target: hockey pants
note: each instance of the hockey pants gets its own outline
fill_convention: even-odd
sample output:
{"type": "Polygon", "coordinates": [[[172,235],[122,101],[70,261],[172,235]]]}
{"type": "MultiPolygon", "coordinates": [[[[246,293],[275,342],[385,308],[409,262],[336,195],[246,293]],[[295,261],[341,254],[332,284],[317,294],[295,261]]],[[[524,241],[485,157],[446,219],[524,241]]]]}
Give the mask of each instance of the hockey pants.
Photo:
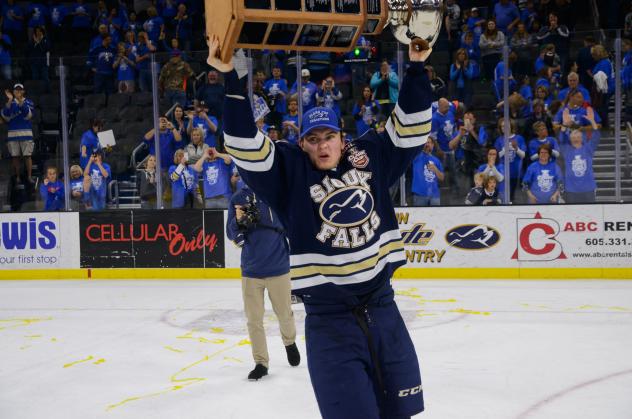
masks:
{"type": "Polygon", "coordinates": [[[305,304],[307,315],[305,323],[308,367],[312,383],[321,414],[324,419],[405,419],[424,410],[423,394],[419,367],[414,347],[402,318],[394,301],[392,288],[388,284],[370,298],[368,302],[355,304],[323,305],[305,304]]]}

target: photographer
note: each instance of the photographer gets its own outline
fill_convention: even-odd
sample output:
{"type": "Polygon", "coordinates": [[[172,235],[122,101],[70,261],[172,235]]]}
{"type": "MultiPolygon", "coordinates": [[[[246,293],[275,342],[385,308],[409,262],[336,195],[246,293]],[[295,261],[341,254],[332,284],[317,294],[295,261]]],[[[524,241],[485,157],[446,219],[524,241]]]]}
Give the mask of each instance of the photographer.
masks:
{"type": "Polygon", "coordinates": [[[205,204],[205,208],[210,209],[227,209],[232,192],[231,185],[231,181],[234,165],[231,158],[228,154],[219,153],[214,147],[210,147],[205,152],[204,156],[198,159],[193,168],[198,173],[203,172],[202,176],[205,204]]]}
{"type": "Polygon", "coordinates": [[[341,115],[341,112],[339,102],[343,97],[343,96],[339,89],[335,85],[334,78],[330,76],[321,82],[321,88],[317,91],[316,95],[316,99],[319,106],[331,109],[335,112],[339,119],[341,115]]]}
{"type": "Polygon", "coordinates": [[[269,358],[263,321],[264,311],[264,291],[267,290],[274,311],[279,321],[280,330],[288,361],[292,367],[300,364],[300,354],[295,343],[296,333],[293,313],[291,307],[289,263],[289,247],[284,228],[279,219],[269,206],[258,199],[252,190],[246,185],[232,197],[228,211],[226,231],[228,238],[241,248],[242,292],[248,329],[255,366],[248,376],[248,380],[257,380],[268,374],[269,358]]]}
{"type": "Polygon", "coordinates": [[[380,104],[383,115],[389,116],[394,108],[399,96],[399,79],[397,73],[393,71],[388,61],[386,59],[381,62],[380,70],[374,73],[370,81],[370,87],[375,94],[375,98],[378,102],[380,104]]]}
{"type": "Polygon", "coordinates": [[[191,137],[193,128],[198,128],[203,131],[204,139],[204,143],[211,147],[217,147],[216,136],[218,128],[218,120],[214,116],[210,116],[207,114],[208,109],[205,102],[201,101],[196,103],[193,111],[188,111],[187,114],[189,122],[187,128],[187,134],[191,137]]]}
{"type": "Polygon", "coordinates": [[[111,178],[111,170],[109,165],[103,162],[103,153],[99,150],[92,153],[84,170],[83,179],[83,190],[87,209],[95,211],[100,210],[106,209],[107,185],[111,178]]]}

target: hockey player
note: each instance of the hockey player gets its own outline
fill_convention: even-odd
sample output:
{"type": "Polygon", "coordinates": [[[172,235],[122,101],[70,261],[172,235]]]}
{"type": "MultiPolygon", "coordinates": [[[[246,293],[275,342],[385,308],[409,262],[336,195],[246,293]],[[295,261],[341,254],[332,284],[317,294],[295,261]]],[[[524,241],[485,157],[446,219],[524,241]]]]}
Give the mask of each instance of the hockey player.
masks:
{"type": "Polygon", "coordinates": [[[226,150],[233,158],[244,180],[278,215],[289,234],[292,292],[303,300],[307,315],[305,323],[308,369],[321,414],[325,419],[403,419],[421,412],[424,407],[419,365],[413,344],[394,300],[394,293],[390,282],[394,271],[405,263],[405,252],[388,189],[403,173],[423,147],[431,128],[431,88],[423,65],[431,50],[420,48],[426,42],[420,39],[413,41],[409,50],[411,63],[403,82],[398,102],[381,136],[372,130],[346,145],[341,137],[339,121],[332,109],[314,108],[304,114],[298,145],[274,143],[255,127],[250,104],[231,63],[223,63],[217,57],[219,41],[214,35],[209,41],[210,50],[208,64],[225,73],[226,96],[224,117],[226,150]]]}

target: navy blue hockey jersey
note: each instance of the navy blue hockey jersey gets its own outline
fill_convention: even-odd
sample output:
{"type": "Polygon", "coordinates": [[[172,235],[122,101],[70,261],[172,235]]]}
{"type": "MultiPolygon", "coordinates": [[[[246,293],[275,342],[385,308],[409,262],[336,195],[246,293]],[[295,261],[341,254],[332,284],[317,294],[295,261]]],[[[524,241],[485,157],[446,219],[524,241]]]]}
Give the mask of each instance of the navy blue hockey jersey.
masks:
{"type": "Polygon", "coordinates": [[[354,295],[368,294],[391,279],[394,270],[405,263],[405,252],[388,189],[402,175],[423,146],[431,129],[431,88],[421,61],[411,64],[403,81],[397,106],[388,120],[385,133],[381,135],[372,130],[348,144],[337,167],[333,170],[323,171],[315,168],[307,155],[298,146],[285,143],[274,143],[255,127],[250,105],[234,71],[225,75],[227,93],[225,103],[224,122],[226,150],[233,158],[245,182],[277,213],[287,230],[290,243],[290,261],[293,293],[302,296],[306,303],[328,302],[354,295]]]}

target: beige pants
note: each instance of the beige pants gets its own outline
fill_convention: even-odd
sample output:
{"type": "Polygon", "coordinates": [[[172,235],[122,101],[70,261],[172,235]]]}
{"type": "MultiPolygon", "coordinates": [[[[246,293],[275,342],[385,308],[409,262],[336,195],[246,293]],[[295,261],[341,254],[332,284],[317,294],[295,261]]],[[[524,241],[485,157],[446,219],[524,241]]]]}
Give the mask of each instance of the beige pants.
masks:
{"type": "Polygon", "coordinates": [[[264,309],[264,290],[268,289],[268,295],[279,322],[282,340],[285,346],[295,343],[296,331],[293,313],[291,306],[291,291],[290,278],[289,273],[280,276],[263,278],[263,279],[243,277],[242,282],[242,291],[249,335],[251,342],[254,362],[268,367],[269,361],[265,331],[263,323],[264,309]]]}

